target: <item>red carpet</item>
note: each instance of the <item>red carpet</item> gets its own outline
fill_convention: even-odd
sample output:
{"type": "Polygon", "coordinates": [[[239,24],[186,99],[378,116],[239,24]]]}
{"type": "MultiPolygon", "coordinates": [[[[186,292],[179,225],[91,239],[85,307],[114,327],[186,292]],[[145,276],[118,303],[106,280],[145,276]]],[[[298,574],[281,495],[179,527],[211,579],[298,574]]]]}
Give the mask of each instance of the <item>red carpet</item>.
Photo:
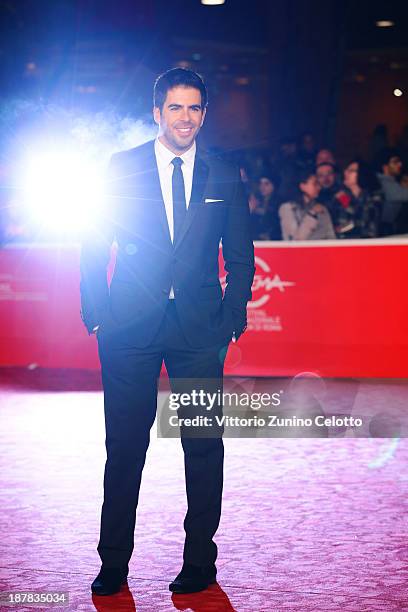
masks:
{"type": "Polygon", "coordinates": [[[69,591],[69,605],[52,607],[1,606],[0,610],[138,611],[155,612],[190,609],[197,612],[332,611],[390,611],[408,609],[408,447],[405,439],[226,439],[225,491],[222,522],[216,538],[219,549],[218,584],[199,594],[171,597],[167,584],[178,572],[182,562],[183,520],[186,506],[181,441],[156,439],[154,428],[142,482],[136,530],[136,542],[129,573],[129,587],[113,597],[92,597],[89,586],[101,567],[97,550],[105,452],[102,395],[97,374],[76,372],[49,372],[4,369],[0,371],[1,441],[1,512],[2,522],[0,591],[69,591]]]}

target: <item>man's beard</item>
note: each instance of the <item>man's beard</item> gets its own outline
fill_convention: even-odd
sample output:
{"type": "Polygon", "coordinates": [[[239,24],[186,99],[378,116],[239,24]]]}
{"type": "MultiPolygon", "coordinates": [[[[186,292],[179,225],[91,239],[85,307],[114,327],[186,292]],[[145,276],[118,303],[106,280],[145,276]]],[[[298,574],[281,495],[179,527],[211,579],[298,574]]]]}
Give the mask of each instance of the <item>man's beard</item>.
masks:
{"type": "Polygon", "coordinates": [[[167,141],[175,148],[181,150],[190,148],[196,138],[197,132],[195,129],[190,140],[182,140],[177,137],[177,135],[170,132],[165,132],[164,135],[167,141]]]}

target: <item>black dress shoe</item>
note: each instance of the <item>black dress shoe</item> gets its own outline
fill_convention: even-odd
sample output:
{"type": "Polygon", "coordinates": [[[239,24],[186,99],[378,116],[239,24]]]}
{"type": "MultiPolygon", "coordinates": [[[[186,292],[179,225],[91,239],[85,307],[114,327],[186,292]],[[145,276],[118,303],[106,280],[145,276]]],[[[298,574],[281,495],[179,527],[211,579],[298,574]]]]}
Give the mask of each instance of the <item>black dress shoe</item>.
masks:
{"type": "Polygon", "coordinates": [[[98,575],[92,583],[91,588],[92,592],[98,595],[111,595],[120,591],[122,585],[127,584],[128,567],[119,567],[107,568],[102,565],[102,566],[98,575]]]}
{"type": "Polygon", "coordinates": [[[184,563],[182,569],[175,579],[169,585],[169,590],[177,594],[191,593],[204,590],[211,584],[215,583],[217,570],[214,564],[212,565],[203,567],[195,566],[184,563]]]}

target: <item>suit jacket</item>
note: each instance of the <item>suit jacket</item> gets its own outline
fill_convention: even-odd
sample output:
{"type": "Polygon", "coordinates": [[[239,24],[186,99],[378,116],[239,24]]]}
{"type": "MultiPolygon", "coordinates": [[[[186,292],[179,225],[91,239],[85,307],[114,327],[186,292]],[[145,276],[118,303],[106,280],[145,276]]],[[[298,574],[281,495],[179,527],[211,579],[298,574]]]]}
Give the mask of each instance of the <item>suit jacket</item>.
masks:
{"type": "Polygon", "coordinates": [[[216,343],[230,340],[234,331],[237,338],[246,328],[246,306],[251,297],[251,287],[255,270],[253,245],[251,237],[249,208],[238,169],[222,160],[207,155],[197,147],[194,167],[191,199],[180,236],[174,245],[171,241],[154,150],[154,140],[140,146],[113,155],[109,164],[105,203],[98,218],[82,242],[80,261],[81,316],[89,333],[99,323],[98,335],[120,335],[142,349],[152,342],[164,315],[171,286],[174,290],[177,311],[183,331],[189,344],[194,347],[205,347],[216,343]],[[109,288],[107,281],[107,271],[112,243],[115,238],[118,246],[114,273],[109,288]],[[218,260],[220,239],[227,275],[224,296],[220,285],[218,260]]]}

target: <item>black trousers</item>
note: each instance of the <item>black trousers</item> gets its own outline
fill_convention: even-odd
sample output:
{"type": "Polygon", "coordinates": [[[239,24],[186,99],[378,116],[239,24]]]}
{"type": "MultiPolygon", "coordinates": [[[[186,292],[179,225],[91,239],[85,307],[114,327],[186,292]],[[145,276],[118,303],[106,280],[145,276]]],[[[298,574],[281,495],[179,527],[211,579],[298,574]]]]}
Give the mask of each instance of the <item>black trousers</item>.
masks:
{"type": "MultiPolygon", "coordinates": [[[[169,300],[165,316],[154,342],[146,348],[139,349],[132,346],[131,335],[127,338],[120,334],[98,331],[98,346],[104,392],[104,406],[107,456],[104,474],[104,497],[101,515],[100,537],[97,550],[105,567],[125,566],[130,560],[134,547],[134,533],[141,476],[150,439],[150,430],[155,419],[157,406],[158,379],[164,359],[172,388],[178,379],[200,378],[220,380],[221,391],[224,361],[227,345],[218,345],[204,349],[194,349],[187,344],[180,327],[174,300],[169,300]]],[[[181,434],[181,441],[184,453],[185,476],[188,507],[184,522],[185,538],[183,557],[186,563],[199,566],[209,565],[215,562],[217,555],[217,547],[213,538],[220,522],[223,481],[224,447],[222,437],[186,437],[181,434]]]]}

